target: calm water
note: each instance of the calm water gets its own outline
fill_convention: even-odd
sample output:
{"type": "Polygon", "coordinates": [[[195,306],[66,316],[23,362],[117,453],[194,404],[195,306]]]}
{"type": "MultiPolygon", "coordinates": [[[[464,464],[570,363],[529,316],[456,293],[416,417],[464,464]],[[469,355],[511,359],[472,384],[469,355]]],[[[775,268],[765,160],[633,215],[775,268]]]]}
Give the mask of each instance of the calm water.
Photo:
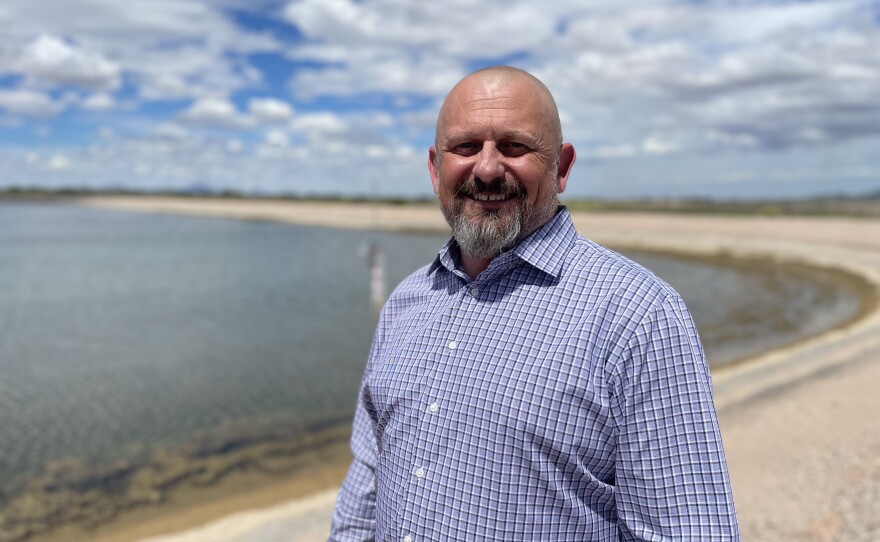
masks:
{"type": "MultiPolygon", "coordinates": [[[[444,237],[358,232],[273,224],[133,214],[45,204],[0,204],[0,487],[9,488],[43,469],[47,462],[76,457],[97,464],[136,459],[237,422],[271,424],[293,419],[309,422],[343,419],[351,414],[374,323],[369,301],[367,269],[362,246],[376,239],[389,251],[389,282],[394,283],[433,258],[444,237]]],[[[633,257],[672,283],[684,296],[695,317],[711,361],[719,363],[795,337],[851,315],[857,308],[857,299],[822,278],[774,266],[758,271],[637,253],[633,257]]]]}

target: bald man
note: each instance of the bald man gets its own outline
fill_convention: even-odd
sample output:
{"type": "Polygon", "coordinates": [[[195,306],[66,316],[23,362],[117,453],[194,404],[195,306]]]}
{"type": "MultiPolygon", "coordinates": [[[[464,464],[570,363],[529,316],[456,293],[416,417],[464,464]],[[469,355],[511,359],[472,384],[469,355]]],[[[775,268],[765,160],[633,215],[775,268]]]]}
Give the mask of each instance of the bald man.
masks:
{"type": "Polygon", "coordinates": [[[428,164],[433,187],[453,234],[433,263],[415,272],[397,287],[381,313],[358,400],[352,435],[353,461],[339,495],[330,541],[685,541],[739,540],[737,524],[706,362],[693,322],[678,294],[648,270],[576,234],[567,210],[557,203],[576,158],[572,144],[564,143],[556,105],[545,85],[527,73],[511,67],[493,67],[473,73],[454,86],[441,107],[428,164]]]}

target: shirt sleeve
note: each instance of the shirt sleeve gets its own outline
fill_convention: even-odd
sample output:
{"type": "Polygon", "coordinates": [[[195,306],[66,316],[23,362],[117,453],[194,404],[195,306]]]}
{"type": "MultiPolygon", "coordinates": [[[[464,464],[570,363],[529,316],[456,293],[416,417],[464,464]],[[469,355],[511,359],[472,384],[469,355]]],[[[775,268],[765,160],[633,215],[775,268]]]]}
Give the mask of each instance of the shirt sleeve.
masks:
{"type": "Polygon", "coordinates": [[[362,388],[354,418],[351,445],[353,459],[339,493],[332,522],[331,531],[328,542],[360,542],[373,541],[375,536],[375,519],[376,487],[375,472],[377,452],[377,446],[371,418],[364,404],[365,398],[362,388]]]}
{"type": "Polygon", "coordinates": [[[721,438],[712,396],[711,378],[693,322],[680,297],[671,296],[659,303],[636,328],[619,361],[617,385],[613,387],[612,407],[618,432],[615,480],[615,497],[621,541],[724,541],[739,540],[738,526],[721,438]]]}

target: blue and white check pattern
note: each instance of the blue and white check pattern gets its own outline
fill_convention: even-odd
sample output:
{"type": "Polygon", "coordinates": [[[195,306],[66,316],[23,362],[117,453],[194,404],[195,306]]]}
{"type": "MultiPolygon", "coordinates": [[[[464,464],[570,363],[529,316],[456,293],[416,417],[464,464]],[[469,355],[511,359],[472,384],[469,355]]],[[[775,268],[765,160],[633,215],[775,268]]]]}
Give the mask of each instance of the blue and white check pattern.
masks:
{"type": "Polygon", "coordinates": [[[436,261],[407,278],[394,292],[380,316],[356,411],[352,441],[354,459],[338,499],[330,541],[435,541],[724,541],[740,539],[712,396],[710,376],[694,325],[678,294],[650,272],[615,253],[578,236],[564,207],[550,222],[496,260],[473,282],[457,265],[457,246],[451,241],[441,251],[436,261]]]}

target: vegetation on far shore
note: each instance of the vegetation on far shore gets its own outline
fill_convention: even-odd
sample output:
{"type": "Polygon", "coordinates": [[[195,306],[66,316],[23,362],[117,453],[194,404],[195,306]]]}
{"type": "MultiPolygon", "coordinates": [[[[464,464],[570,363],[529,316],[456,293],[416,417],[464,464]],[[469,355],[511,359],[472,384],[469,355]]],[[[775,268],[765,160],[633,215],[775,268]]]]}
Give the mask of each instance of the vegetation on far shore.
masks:
{"type": "MultiPolygon", "coordinates": [[[[563,198],[563,202],[573,211],[634,212],[653,212],[774,216],[829,216],[880,217],[880,189],[859,196],[832,195],[799,199],[727,199],[719,200],[704,198],[575,199],[563,198]]],[[[111,189],[51,188],[13,187],[0,190],[0,200],[52,200],[92,196],[163,196],[231,199],[319,202],[362,203],[371,202],[397,205],[433,203],[433,198],[405,198],[399,197],[373,198],[362,196],[280,194],[248,194],[232,190],[214,190],[204,187],[197,187],[181,190],[160,190],[150,191],[119,188],[111,189]]]]}

